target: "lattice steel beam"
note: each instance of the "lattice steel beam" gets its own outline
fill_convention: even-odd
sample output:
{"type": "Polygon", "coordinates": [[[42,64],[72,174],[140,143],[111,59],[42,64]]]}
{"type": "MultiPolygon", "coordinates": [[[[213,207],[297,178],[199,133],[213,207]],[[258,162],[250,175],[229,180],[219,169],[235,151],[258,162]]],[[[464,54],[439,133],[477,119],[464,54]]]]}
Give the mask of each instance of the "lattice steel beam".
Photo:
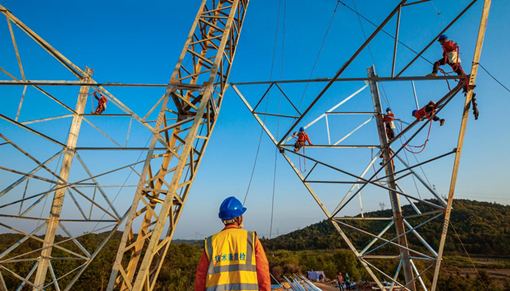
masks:
{"type": "Polygon", "coordinates": [[[199,84],[199,90],[192,91],[182,87],[169,89],[164,95],[141,177],[129,215],[108,286],[108,291],[118,287],[122,290],[152,290],[155,284],[192,184],[218,117],[239,38],[248,2],[239,0],[231,1],[204,0],[200,8],[169,84],[184,83],[191,85],[199,84]],[[174,150],[166,152],[163,158],[154,157],[154,149],[160,137],[164,137],[165,146],[174,150]],[[166,114],[171,114],[177,117],[177,122],[169,126],[166,121],[166,114]],[[183,61],[187,56],[193,65],[187,67],[183,61]],[[137,226],[134,220],[141,221],[141,226],[137,226]]]}

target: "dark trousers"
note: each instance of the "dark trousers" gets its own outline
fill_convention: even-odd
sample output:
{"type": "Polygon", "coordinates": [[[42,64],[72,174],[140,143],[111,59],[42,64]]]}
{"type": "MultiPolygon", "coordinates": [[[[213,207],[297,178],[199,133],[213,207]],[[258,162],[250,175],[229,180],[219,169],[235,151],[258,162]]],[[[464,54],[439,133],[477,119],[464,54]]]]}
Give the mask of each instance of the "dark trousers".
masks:
{"type": "Polygon", "coordinates": [[[390,138],[390,140],[394,138],[395,136],[394,130],[392,129],[390,124],[386,123],[385,125],[386,129],[386,133],[389,140],[390,138]]]}
{"type": "MultiPolygon", "coordinates": [[[[443,66],[443,65],[447,64],[447,58],[445,57],[435,62],[433,66],[433,73],[437,73],[439,68],[439,66],[443,66]]],[[[464,74],[461,66],[459,62],[458,64],[456,64],[452,65],[452,68],[456,74],[457,73],[459,76],[463,76],[464,74]]]]}

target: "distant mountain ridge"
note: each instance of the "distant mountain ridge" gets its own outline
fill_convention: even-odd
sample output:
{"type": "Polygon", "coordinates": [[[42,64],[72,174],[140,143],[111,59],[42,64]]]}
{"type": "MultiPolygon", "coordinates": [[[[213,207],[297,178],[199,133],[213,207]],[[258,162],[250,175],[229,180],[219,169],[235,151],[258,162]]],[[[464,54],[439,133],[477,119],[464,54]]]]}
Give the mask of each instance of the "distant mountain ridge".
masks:
{"type": "MultiPolygon", "coordinates": [[[[454,201],[451,222],[468,252],[473,255],[505,256],[510,258],[510,206],[495,203],[458,199],[454,201]]],[[[347,248],[347,246],[334,227],[327,219],[273,239],[263,239],[263,245],[270,250],[307,250],[330,249],[347,248]]],[[[420,228],[420,234],[435,245],[440,238],[436,231],[442,227],[443,219],[438,219],[420,228]]],[[[452,254],[465,254],[463,249],[450,224],[448,236],[445,248],[445,252],[452,254]]],[[[366,213],[365,217],[374,217],[391,216],[391,209],[366,213]]],[[[413,210],[407,205],[403,207],[403,213],[409,213],[413,210]]],[[[360,243],[361,238],[354,237],[354,242],[360,243]]]]}

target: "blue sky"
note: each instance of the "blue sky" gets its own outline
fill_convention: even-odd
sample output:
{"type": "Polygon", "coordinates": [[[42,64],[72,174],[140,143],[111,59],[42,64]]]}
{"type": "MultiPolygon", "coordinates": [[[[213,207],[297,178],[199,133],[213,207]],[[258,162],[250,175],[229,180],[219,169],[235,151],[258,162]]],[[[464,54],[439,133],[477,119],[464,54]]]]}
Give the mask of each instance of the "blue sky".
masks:
{"type": "MultiPolygon", "coordinates": [[[[94,79],[99,82],[166,83],[169,79],[199,6],[199,1],[150,1],[142,3],[131,1],[90,1],[85,3],[70,1],[3,1],[4,6],[74,63],[81,67],[88,66],[94,69],[94,79]]],[[[202,238],[221,228],[221,222],[216,219],[218,205],[230,194],[244,199],[254,161],[260,133],[260,128],[233,90],[228,89],[219,120],[182,215],[175,238],[202,238]]],[[[510,204],[507,165],[510,161],[505,145],[510,141],[506,108],[510,107],[510,94],[479,69],[476,92],[481,115],[477,122],[470,115],[455,197],[510,204]]],[[[336,4],[335,0],[305,1],[285,1],[281,0],[273,79],[308,79],[336,4]]],[[[260,81],[270,79],[278,11],[278,1],[251,1],[230,78],[231,82],[260,81]]],[[[284,160],[279,156],[278,161],[273,226],[273,236],[300,228],[323,219],[324,215],[284,160]]],[[[416,50],[421,50],[470,0],[436,1],[435,5],[426,3],[406,8],[402,14],[400,40],[416,50]]],[[[339,5],[312,78],[331,77],[363,42],[364,38],[356,14],[339,5]]],[[[269,236],[275,148],[264,134],[254,179],[247,200],[246,226],[264,236],[269,236]]],[[[505,52],[510,49],[509,27],[510,3],[503,1],[493,1],[480,63],[506,85],[510,85],[509,58],[505,52]]],[[[18,30],[16,35],[27,78],[34,79],[74,80],[71,76],[18,30]]],[[[463,99],[459,96],[440,114],[448,120],[444,127],[433,124],[429,145],[419,159],[424,160],[453,148],[456,143],[463,99]]],[[[464,67],[468,71],[474,47],[483,1],[478,1],[470,11],[446,33],[459,44],[464,67]]],[[[383,84],[389,103],[396,115],[406,121],[412,121],[410,113],[414,105],[411,84],[407,82],[383,84]]],[[[163,93],[162,89],[131,89],[112,88],[111,92],[131,107],[145,113],[163,93]]],[[[385,35],[378,35],[370,46],[379,75],[388,76],[391,70],[392,39],[385,35]]],[[[362,82],[334,86],[310,114],[310,120],[363,86],[362,82]]],[[[379,24],[399,1],[381,1],[355,0],[360,13],[379,24]]],[[[31,105],[23,108],[20,118],[30,120],[45,116],[49,110],[56,115],[65,113],[45,99],[27,97],[31,105]]],[[[441,194],[447,194],[452,158],[426,169],[428,177],[441,194]]],[[[20,77],[7,28],[4,22],[0,32],[2,40],[0,65],[20,77]]],[[[370,161],[370,153],[337,152],[331,158],[331,162],[346,163],[356,174],[370,161]]],[[[416,82],[420,104],[437,98],[447,91],[446,82],[416,82]]],[[[2,114],[15,117],[22,87],[0,88],[5,99],[2,114]]],[[[363,77],[373,61],[366,49],[345,72],[344,77],[363,77]]],[[[126,129],[127,120],[96,120],[115,137],[123,141],[125,132],[116,129],[126,129]]],[[[404,75],[410,76],[428,74],[432,66],[419,59],[404,75]]],[[[119,161],[106,153],[99,157],[86,153],[83,158],[102,160],[96,166],[97,171],[119,161]]],[[[40,128],[57,137],[65,138],[67,128],[49,123],[40,128]]],[[[397,68],[401,67],[415,55],[399,45],[397,68]]],[[[436,43],[423,55],[432,62],[441,57],[441,48],[436,43]]],[[[44,159],[55,153],[52,148],[38,148],[36,144],[26,145],[44,159]]],[[[311,84],[302,104],[307,104],[325,84],[311,84]]],[[[339,133],[353,127],[359,119],[339,121],[336,126],[339,133]]],[[[93,144],[102,137],[90,130],[90,135],[83,134],[82,146],[93,144]]],[[[283,87],[299,100],[303,93],[303,85],[283,87]]],[[[148,136],[132,135],[129,144],[144,146],[148,136]]],[[[310,131],[312,142],[325,143],[323,131],[310,131]]],[[[345,105],[352,109],[367,105],[362,100],[370,96],[366,90],[356,103],[345,105]]],[[[380,199],[363,204],[365,211],[379,210],[380,199]]],[[[75,93],[76,89],[52,88],[53,92],[66,96],[75,93]]],[[[129,190],[123,198],[116,201],[120,208],[129,206],[129,190]]],[[[0,128],[6,135],[15,133],[12,127],[1,121],[0,128]]],[[[7,149],[0,156],[11,164],[16,163],[7,149]]],[[[249,95],[262,89],[243,87],[240,91],[249,95]]],[[[396,23],[393,19],[386,27],[388,32],[394,33],[396,23]]],[[[369,130],[358,138],[368,140],[375,138],[369,130]]],[[[362,21],[367,36],[375,27],[362,21]]],[[[140,153],[125,153],[126,158],[136,159],[140,153]]],[[[30,135],[19,135],[19,142],[30,140],[30,135]]],[[[74,106],[75,97],[69,97],[65,103],[74,106]]],[[[116,178],[123,180],[126,173],[120,173],[116,178]]],[[[345,214],[356,214],[355,208],[345,214]]],[[[415,144],[425,139],[422,135],[415,144]]],[[[3,73],[1,79],[8,79],[3,73]]]]}

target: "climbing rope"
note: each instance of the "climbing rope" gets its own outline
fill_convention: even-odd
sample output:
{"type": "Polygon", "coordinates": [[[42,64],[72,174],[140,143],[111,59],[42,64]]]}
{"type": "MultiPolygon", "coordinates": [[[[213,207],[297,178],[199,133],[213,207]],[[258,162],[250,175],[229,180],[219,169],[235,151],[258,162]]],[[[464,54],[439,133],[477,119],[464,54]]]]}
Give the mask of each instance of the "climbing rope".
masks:
{"type": "MultiPolygon", "coordinates": [[[[426,140],[425,141],[422,145],[417,146],[413,145],[410,145],[406,143],[403,144],[405,145],[404,147],[406,150],[407,151],[414,154],[419,154],[424,151],[429,140],[431,131],[432,124],[432,120],[435,115],[431,114],[432,115],[428,118],[429,122],[429,127],[426,140]],[[420,149],[420,150],[416,152],[409,148],[413,148],[420,149]]],[[[403,128],[402,121],[400,121],[400,126],[402,132],[403,130],[403,128]]]]}

